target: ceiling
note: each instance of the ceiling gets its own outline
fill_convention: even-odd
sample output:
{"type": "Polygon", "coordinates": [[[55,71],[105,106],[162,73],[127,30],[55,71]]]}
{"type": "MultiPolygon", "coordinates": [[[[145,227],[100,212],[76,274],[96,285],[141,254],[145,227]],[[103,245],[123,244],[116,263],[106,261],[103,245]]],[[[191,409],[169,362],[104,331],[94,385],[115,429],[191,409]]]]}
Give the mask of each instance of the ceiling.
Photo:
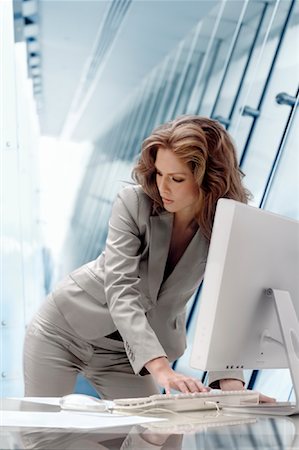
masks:
{"type": "Polygon", "coordinates": [[[121,106],[147,75],[178,43],[217,3],[213,0],[116,0],[112,1],[96,0],[38,0],[38,11],[41,77],[42,83],[40,118],[41,130],[43,135],[60,136],[79,141],[95,141],[105,126],[117,114],[121,106]]]}

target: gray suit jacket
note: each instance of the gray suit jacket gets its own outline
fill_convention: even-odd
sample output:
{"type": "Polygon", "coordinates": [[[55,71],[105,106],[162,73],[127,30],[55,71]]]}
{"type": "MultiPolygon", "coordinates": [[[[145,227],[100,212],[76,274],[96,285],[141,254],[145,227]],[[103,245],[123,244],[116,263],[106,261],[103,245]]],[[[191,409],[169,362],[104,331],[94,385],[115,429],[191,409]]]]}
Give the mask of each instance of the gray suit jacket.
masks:
{"type": "MultiPolygon", "coordinates": [[[[105,251],[95,260],[83,266],[71,273],[69,278],[61,283],[54,294],[56,304],[72,328],[84,339],[95,340],[118,330],[122,336],[128,357],[135,373],[139,373],[147,361],[160,356],[167,356],[171,362],[182,355],[186,347],[185,318],[186,304],[202,280],[205,268],[208,249],[208,243],[199,229],[169,277],[163,283],[163,278],[172,230],[173,214],[165,212],[159,215],[152,215],[152,202],[139,186],[128,186],[119,193],[112,209],[105,251]]],[[[227,373],[218,373],[209,380],[228,377],[227,373]]],[[[238,370],[229,376],[242,378],[238,370]]]]}

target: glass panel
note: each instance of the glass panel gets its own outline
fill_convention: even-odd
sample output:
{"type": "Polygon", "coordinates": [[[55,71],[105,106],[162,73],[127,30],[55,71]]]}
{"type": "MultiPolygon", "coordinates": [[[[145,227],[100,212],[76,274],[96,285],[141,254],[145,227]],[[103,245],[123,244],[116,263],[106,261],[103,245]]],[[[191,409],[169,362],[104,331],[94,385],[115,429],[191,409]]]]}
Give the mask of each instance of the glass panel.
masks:
{"type": "Polygon", "coordinates": [[[272,77],[259,119],[258,120],[249,144],[249,153],[243,164],[242,169],[246,174],[245,183],[254,195],[254,204],[259,206],[264,190],[266,181],[271,168],[290,113],[290,107],[283,105],[278,105],[275,101],[276,95],[281,92],[286,92],[294,96],[297,90],[299,62],[299,55],[294,56],[292,43],[299,39],[299,26],[288,29],[284,43],[278,60],[276,69],[272,77]]]}
{"type": "Polygon", "coordinates": [[[287,136],[283,153],[280,161],[268,196],[265,205],[265,209],[280,214],[299,220],[299,154],[298,150],[299,134],[299,114],[297,109],[289,132],[287,136]]]}
{"type": "Polygon", "coordinates": [[[197,105],[196,111],[202,115],[210,116],[212,112],[226,70],[230,62],[234,47],[237,40],[240,28],[245,16],[248,6],[248,2],[231,2],[229,1],[225,3],[220,22],[215,21],[214,52],[209,53],[210,66],[208,70],[208,63],[205,69],[204,78],[201,79],[201,84],[205,86],[205,90],[198,97],[199,101],[197,105]]]}
{"type": "Polygon", "coordinates": [[[241,115],[245,106],[249,106],[253,109],[258,109],[262,97],[265,89],[265,86],[268,82],[269,73],[271,69],[276,50],[278,45],[284,24],[287,18],[291,1],[283,1],[278,0],[275,2],[267,3],[266,10],[252,55],[235,105],[229,128],[233,135],[241,156],[251,129],[253,120],[251,116],[241,115]]]}
{"type": "Polygon", "coordinates": [[[216,5],[202,22],[201,31],[201,38],[198,44],[198,50],[202,52],[203,56],[201,63],[192,92],[190,92],[190,99],[186,110],[190,113],[197,113],[200,109],[201,104],[203,97],[207,92],[207,88],[211,74],[217,59],[220,42],[221,39],[217,37],[217,35],[223,16],[224,11],[227,4],[226,0],[216,4],[216,5]]]}
{"type": "Polygon", "coordinates": [[[252,2],[247,8],[239,31],[235,45],[225,68],[220,70],[223,75],[220,88],[216,96],[216,100],[211,113],[212,117],[223,117],[229,122],[233,113],[234,103],[236,100],[236,96],[245,76],[255,43],[260,31],[261,24],[263,23],[266,11],[269,6],[269,3],[252,2]]]}
{"type": "Polygon", "coordinates": [[[264,394],[275,398],[280,401],[286,401],[289,399],[292,387],[292,383],[289,371],[288,369],[271,370],[267,370],[263,369],[265,370],[259,372],[257,379],[254,386],[254,389],[264,394]]]}
{"type": "Polygon", "coordinates": [[[31,83],[29,83],[26,59],[26,43],[14,43],[13,1],[0,2],[0,43],[1,65],[0,88],[1,116],[0,120],[1,184],[1,291],[1,304],[0,333],[1,351],[0,365],[1,389],[0,396],[23,396],[22,363],[22,343],[24,338],[25,328],[44,295],[45,280],[44,279],[43,252],[41,240],[41,223],[39,213],[39,186],[37,173],[38,165],[37,153],[38,147],[38,130],[35,104],[33,100],[31,83]]]}

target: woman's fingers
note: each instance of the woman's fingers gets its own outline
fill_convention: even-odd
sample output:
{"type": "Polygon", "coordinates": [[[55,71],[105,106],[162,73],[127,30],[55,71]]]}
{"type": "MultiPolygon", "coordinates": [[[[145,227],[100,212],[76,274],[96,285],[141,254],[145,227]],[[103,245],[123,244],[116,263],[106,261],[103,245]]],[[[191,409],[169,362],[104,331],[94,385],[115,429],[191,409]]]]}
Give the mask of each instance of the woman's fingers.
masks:
{"type": "MultiPolygon", "coordinates": [[[[210,390],[210,389],[206,387],[198,380],[194,378],[182,376],[181,374],[178,378],[177,374],[171,381],[170,384],[170,388],[177,390],[181,392],[186,393],[205,392],[210,390]]],[[[166,387],[165,389],[166,393],[167,393],[166,387]]]]}
{"type": "Polygon", "coordinates": [[[188,393],[189,391],[188,387],[185,381],[182,380],[177,382],[177,389],[182,392],[184,393],[188,393]]]}
{"type": "Polygon", "coordinates": [[[198,380],[195,380],[199,391],[202,392],[207,392],[211,390],[211,388],[207,386],[203,385],[203,383],[198,380]]]}
{"type": "Polygon", "coordinates": [[[262,403],[275,403],[276,401],[276,399],[265,395],[260,393],[259,398],[259,402],[262,403]]]}
{"type": "Polygon", "coordinates": [[[185,381],[185,383],[188,389],[188,392],[194,393],[197,392],[203,392],[208,391],[208,387],[207,389],[200,381],[193,378],[187,378],[185,381]]]}
{"type": "Polygon", "coordinates": [[[194,393],[199,391],[199,388],[196,382],[194,381],[196,380],[191,379],[187,379],[185,383],[186,383],[188,390],[188,392],[194,393]]]}
{"type": "Polygon", "coordinates": [[[167,361],[161,358],[154,360],[147,362],[147,367],[149,368],[152,375],[155,379],[157,383],[165,389],[166,394],[171,394],[171,389],[186,393],[203,392],[211,390],[204,386],[201,381],[193,377],[188,376],[177,372],[170,368],[167,361]]]}

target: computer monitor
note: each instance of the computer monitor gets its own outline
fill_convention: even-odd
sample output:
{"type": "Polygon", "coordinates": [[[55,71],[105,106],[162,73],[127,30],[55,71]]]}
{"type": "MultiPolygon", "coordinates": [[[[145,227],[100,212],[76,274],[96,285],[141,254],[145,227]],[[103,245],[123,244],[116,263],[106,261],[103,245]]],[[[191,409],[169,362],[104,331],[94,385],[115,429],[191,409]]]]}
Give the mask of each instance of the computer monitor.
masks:
{"type": "Polygon", "coordinates": [[[220,199],[217,205],[199,308],[191,354],[191,366],[197,369],[222,371],[239,369],[290,368],[298,407],[299,386],[299,222],[258,208],[227,199],[220,199]]]}

